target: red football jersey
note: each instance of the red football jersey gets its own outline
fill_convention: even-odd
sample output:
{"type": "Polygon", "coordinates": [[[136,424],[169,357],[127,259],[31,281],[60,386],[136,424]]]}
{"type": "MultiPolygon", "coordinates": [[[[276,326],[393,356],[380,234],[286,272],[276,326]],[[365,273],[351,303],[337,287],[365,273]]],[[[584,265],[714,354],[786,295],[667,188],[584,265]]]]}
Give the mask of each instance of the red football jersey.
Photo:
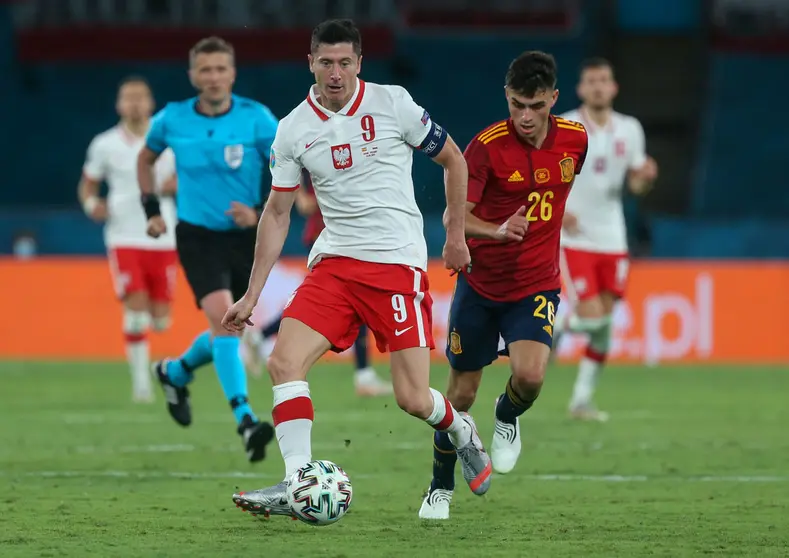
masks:
{"type": "MultiPolygon", "coordinates": [[[[303,241],[308,247],[313,245],[322,231],[326,227],[321,213],[320,208],[316,208],[315,212],[308,217],[306,221],[303,233],[303,241]]],[[[309,174],[304,170],[303,185],[304,191],[310,195],[316,197],[309,174]]]]}
{"type": "Polygon", "coordinates": [[[502,224],[524,205],[529,225],[523,241],[501,241],[489,239],[468,239],[473,270],[466,276],[470,285],[483,296],[496,301],[515,301],[541,291],[560,289],[559,254],[560,235],[567,197],[576,175],[580,173],[586,155],[588,143],[587,134],[582,124],[551,116],[549,132],[542,146],[538,149],[519,139],[511,120],[502,121],[486,129],[470,142],[464,153],[469,169],[468,201],[476,204],[471,214],[487,222],[502,224]]]}

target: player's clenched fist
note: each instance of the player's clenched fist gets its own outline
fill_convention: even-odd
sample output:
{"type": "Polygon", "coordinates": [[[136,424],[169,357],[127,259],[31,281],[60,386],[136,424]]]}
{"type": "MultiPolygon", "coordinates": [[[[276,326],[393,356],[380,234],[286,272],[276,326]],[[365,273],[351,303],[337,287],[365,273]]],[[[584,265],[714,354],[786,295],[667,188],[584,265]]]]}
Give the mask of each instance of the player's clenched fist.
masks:
{"type": "Polygon", "coordinates": [[[471,259],[468,247],[464,236],[455,237],[448,235],[444,246],[442,255],[445,263],[445,268],[456,271],[465,271],[471,263],[471,259]]]}
{"type": "Polygon", "coordinates": [[[500,240],[507,241],[522,241],[528,228],[528,221],[526,215],[526,206],[521,206],[509,219],[502,224],[496,232],[495,237],[500,240]]]}
{"type": "Polygon", "coordinates": [[[248,301],[246,296],[235,303],[226,313],[222,320],[222,326],[226,329],[233,332],[242,332],[246,326],[253,326],[254,324],[250,319],[256,305],[257,300],[248,301]]]}
{"type": "Polygon", "coordinates": [[[146,231],[148,235],[154,238],[157,238],[167,232],[167,227],[163,217],[161,215],[157,215],[150,218],[147,223],[147,227],[146,231]]]}

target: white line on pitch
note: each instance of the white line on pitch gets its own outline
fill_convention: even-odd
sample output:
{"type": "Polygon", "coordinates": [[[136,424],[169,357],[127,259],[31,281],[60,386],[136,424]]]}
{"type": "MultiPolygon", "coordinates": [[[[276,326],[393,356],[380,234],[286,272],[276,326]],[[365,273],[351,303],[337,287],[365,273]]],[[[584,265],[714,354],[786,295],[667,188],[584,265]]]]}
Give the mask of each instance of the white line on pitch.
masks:
{"type": "MultiPolygon", "coordinates": [[[[205,447],[188,444],[155,444],[150,445],[104,446],[97,446],[89,445],[75,447],[74,452],[82,454],[102,454],[106,455],[125,454],[168,453],[180,453],[199,452],[222,453],[240,451],[240,445],[210,446],[205,447]]],[[[429,452],[431,448],[430,439],[425,443],[404,442],[386,445],[385,450],[405,451],[423,450],[429,452]]],[[[342,450],[346,447],[354,447],[352,443],[348,446],[341,443],[312,443],[313,450],[325,451],[342,450]]]]}
{"type": "MultiPolygon", "coordinates": [[[[538,475],[508,475],[514,478],[526,480],[550,482],[593,482],[616,483],[647,482],[680,482],[759,483],[782,483],[789,482],[789,476],[759,476],[743,475],[721,476],[712,475],[692,476],[609,475],[561,474],[542,474],[538,475]]],[[[96,471],[87,470],[83,471],[34,471],[24,472],[0,471],[1,477],[72,478],[102,478],[166,479],[170,478],[193,479],[280,479],[281,475],[276,475],[236,471],[222,472],[204,472],[129,471],[119,470],[96,471]]],[[[385,474],[375,474],[353,473],[351,477],[362,479],[382,479],[385,474]]]]}
{"type": "MultiPolygon", "coordinates": [[[[121,411],[117,412],[97,412],[88,411],[75,413],[38,413],[30,416],[28,420],[61,423],[73,425],[104,424],[157,424],[169,422],[169,418],[164,414],[150,414],[121,411]]],[[[315,422],[368,422],[372,416],[391,411],[394,417],[400,414],[393,403],[388,409],[378,409],[367,411],[359,411],[341,412],[331,411],[315,412],[315,422]]],[[[614,416],[615,420],[630,421],[650,421],[666,419],[670,417],[655,414],[648,411],[629,411],[624,410],[615,412],[614,416]]],[[[232,424],[233,420],[230,414],[211,412],[196,416],[196,420],[204,424],[232,424]]],[[[544,412],[530,414],[527,422],[536,423],[553,423],[560,422],[565,419],[565,415],[559,413],[544,412]]]]}

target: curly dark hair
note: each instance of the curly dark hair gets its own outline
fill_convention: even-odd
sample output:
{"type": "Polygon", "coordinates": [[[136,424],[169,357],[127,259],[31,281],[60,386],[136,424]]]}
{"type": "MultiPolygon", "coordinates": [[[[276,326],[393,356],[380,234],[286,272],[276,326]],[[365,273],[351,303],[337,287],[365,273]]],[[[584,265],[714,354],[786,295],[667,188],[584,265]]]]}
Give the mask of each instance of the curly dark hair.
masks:
{"type": "Polygon", "coordinates": [[[523,53],[511,62],[506,75],[505,85],[515,92],[528,97],[533,97],[540,92],[555,89],[557,81],[557,69],[556,62],[553,56],[547,53],[539,51],[528,51],[523,53]]]}

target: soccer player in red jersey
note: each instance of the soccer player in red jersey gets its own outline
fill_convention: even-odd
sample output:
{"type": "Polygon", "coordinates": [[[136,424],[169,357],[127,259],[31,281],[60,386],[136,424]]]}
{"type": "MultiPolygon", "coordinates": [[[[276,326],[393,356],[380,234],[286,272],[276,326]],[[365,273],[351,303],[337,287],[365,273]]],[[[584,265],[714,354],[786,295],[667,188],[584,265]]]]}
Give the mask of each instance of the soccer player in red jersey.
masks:
{"type": "MultiPolygon", "coordinates": [[[[587,148],[587,135],[583,125],[553,116],[551,110],[558,98],[555,60],[544,52],[525,52],[512,62],[506,76],[505,92],[511,117],[489,127],[472,140],[464,152],[469,169],[468,201],[465,228],[472,260],[472,271],[459,273],[450,311],[447,354],[451,367],[447,397],[458,411],[467,412],[474,402],[484,368],[498,358],[500,336],[505,343],[501,353],[510,357],[511,376],[496,404],[494,437],[491,452],[494,470],[502,474],[513,470],[521,449],[518,417],[531,407],[539,395],[552,346],[553,325],[560,294],[559,249],[560,234],[567,195],[583,165],[587,148]]],[[[433,478],[418,515],[424,519],[447,519],[454,486],[455,456],[446,434],[435,432],[433,478]]]]}

